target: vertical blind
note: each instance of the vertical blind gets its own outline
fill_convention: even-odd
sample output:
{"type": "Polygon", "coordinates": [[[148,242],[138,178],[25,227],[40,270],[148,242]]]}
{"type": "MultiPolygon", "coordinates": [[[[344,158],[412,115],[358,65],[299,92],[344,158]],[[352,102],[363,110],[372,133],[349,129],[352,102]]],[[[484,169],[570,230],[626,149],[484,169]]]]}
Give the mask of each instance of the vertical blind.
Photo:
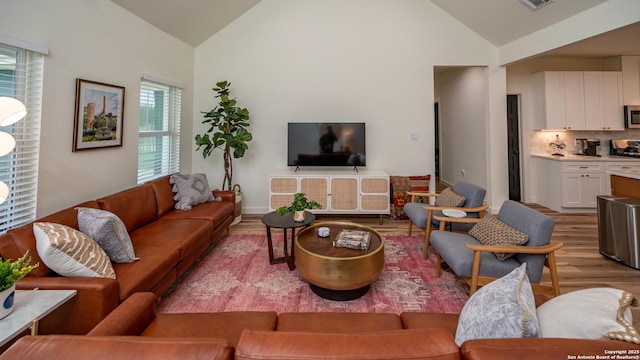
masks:
{"type": "Polygon", "coordinates": [[[0,205],[0,233],[35,220],[36,210],[38,171],[43,75],[44,56],[39,53],[0,44],[0,96],[13,97],[23,102],[27,110],[27,116],[22,120],[10,126],[0,128],[0,130],[11,134],[16,140],[16,147],[12,152],[0,158],[0,180],[4,181],[9,187],[9,195],[6,201],[0,205]]]}
{"type": "Polygon", "coordinates": [[[138,184],[172,173],[179,171],[179,151],[181,100],[181,88],[174,86],[144,79],[141,80],[140,101],[138,168],[138,184]]]}

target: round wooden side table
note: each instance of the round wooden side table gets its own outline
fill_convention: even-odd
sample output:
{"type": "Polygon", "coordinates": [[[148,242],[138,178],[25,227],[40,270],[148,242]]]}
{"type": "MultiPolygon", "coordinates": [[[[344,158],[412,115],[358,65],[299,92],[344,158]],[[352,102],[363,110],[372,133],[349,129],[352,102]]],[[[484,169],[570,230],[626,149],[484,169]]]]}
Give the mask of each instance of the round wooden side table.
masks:
{"type": "Polygon", "coordinates": [[[261,221],[265,224],[267,233],[269,261],[271,265],[286,262],[290,270],[296,269],[295,260],[294,247],[295,229],[301,227],[305,227],[312,223],[315,219],[315,215],[311,212],[305,211],[304,221],[298,222],[293,220],[293,214],[281,215],[274,211],[263,216],[261,221]],[[274,258],[271,228],[278,228],[283,229],[284,234],[283,243],[283,250],[284,254],[282,257],[274,258]],[[291,252],[290,254],[288,250],[288,242],[287,233],[290,228],[291,231],[290,242],[291,252]]]}

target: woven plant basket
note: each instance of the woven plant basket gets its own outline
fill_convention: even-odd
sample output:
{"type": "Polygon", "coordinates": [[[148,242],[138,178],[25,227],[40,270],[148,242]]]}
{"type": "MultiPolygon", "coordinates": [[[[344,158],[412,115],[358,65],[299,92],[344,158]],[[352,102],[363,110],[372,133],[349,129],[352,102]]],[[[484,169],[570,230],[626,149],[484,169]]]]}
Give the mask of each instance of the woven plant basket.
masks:
{"type": "Polygon", "coordinates": [[[234,225],[239,223],[242,219],[242,193],[241,188],[239,184],[234,184],[236,185],[233,185],[232,189],[235,193],[235,208],[234,212],[235,218],[231,225],[234,225]]]}

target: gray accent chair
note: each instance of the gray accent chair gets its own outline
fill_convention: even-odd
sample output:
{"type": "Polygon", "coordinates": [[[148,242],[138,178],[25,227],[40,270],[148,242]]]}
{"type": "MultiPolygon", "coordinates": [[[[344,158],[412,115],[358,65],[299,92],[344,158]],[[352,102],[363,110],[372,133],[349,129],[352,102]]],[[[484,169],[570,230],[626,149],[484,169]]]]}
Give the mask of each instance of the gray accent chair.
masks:
{"type": "MultiPolygon", "coordinates": [[[[551,236],[556,222],[551,217],[517,202],[508,200],[502,204],[498,214],[498,219],[504,223],[528,235],[528,240],[524,245],[514,246],[483,245],[476,239],[470,235],[438,230],[433,232],[431,236],[431,243],[437,254],[436,269],[436,276],[440,276],[441,264],[444,260],[454,273],[464,278],[470,285],[470,295],[474,293],[477,288],[509,273],[523,263],[527,263],[526,271],[533,288],[534,292],[556,295],[560,295],[555,258],[555,252],[564,246],[562,242],[551,241],[551,236]],[[550,270],[551,286],[539,285],[545,265],[550,270]],[[513,257],[500,262],[492,252],[516,253],[513,257]]],[[[440,217],[442,230],[446,221],[464,221],[464,219],[456,219],[440,217]]],[[[467,221],[479,222],[479,219],[467,219],[467,221]]]]}
{"type": "MultiPolygon", "coordinates": [[[[423,257],[427,260],[431,230],[439,228],[439,221],[434,218],[434,216],[443,216],[442,210],[447,209],[457,209],[467,212],[467,218],[481,218],[488,207],[484,202],[486,191],[484,188],[462,180],[458,180],[452,189],[457,194],[465,197],[467,201],[460,207],[439,207],[429,204],[431,198],[435,198],[440,195],[436,193],[414,192],[406,192],[411,196],[410,202],[404,205],[404,211],[410,220],[409,225],[409,236],[412,236],[412,229],[414,224],[421,229],[425,237],[425,243],[423,257]],[[419,197],[424,199],[425,203],[418,202],[419,197]]],[[[467,232],[474,224],[464,223],[453,223],[450,230],[467,232]]]]}

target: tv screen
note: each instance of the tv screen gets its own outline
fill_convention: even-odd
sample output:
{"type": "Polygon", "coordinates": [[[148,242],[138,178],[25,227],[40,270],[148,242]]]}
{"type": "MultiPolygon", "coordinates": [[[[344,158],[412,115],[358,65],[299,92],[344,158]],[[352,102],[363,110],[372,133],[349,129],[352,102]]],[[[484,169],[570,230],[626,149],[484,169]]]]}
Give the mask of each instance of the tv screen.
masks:
{"type": "Polygon", "coordinates": [[[288,166],[366,166],[365,148],[365,123],[299,123],[288,123],[288,166]]]}

